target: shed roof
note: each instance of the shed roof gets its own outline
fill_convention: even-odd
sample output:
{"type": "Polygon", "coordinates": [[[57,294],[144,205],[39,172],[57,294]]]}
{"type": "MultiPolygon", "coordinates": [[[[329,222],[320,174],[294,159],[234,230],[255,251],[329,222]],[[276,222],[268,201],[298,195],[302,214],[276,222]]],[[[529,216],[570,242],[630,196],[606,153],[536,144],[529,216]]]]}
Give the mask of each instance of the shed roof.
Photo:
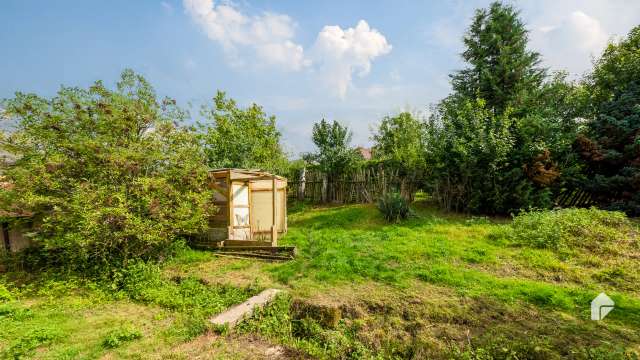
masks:
{"type": "Polygon", "coordinates": [[[281,180],[286,181],[286,178],[276,175],[272,174],[268,172],[257,169],[250,169],[228,168],[222,168],[218,169],[213,169],[209,171],[215,175],[222,174],[229,174],[231,180],[239,180],[262,179],[271,179],[275,178],[281,180]]]}

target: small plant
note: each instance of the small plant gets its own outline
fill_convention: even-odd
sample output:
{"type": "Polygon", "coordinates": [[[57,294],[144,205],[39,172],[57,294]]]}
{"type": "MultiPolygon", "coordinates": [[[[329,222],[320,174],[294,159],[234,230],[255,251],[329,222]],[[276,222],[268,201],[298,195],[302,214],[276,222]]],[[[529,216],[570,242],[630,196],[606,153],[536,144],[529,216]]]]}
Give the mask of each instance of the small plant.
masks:
{"type": "Polygon", "coordinates": [[[142,338],[142,332],[136,329],[128,325],[109,332],[105,338],[102,343],[103,347],[108,348],[116,348],[122,345],[123,343],[131,341],[142,338]]]}
{"type": "Polygon", "coordinates": [[[13,300],[13,296],[12,294],[6,286],[1,283],[0,284],[0,302],[4,302],[8,301],[13,300]]]}
{"type": "Polygon", "coordinates": [[[378,202],[378,208],[381,212],[384,218],[389,222],[399,222],[408,218],[410,214],[410,208],[407,200],[402,197],[399,193],[387,193],[380,198],[378,202]]]}
{"type": "Polygon", "coordinates": [[[6,348],[0,352],[0,358],[5,359],[18,359],[28,357],[34,353],[35,349],[54,340],[60,336],[57,330],[49,329],[36,329],[29,332],[25,335],[17,339],[6,348]]]}

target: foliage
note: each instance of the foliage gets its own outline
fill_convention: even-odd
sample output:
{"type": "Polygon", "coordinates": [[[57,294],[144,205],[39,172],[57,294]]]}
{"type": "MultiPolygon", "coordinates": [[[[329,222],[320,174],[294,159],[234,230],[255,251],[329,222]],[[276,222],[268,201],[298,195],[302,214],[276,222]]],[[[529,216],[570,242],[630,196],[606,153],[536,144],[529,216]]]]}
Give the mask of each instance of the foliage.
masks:
{"type": "Polygon", "coordinates": [[[235,101],[226,97],[225,93],[219,91],[214,98],[214,106],[210,108],[203,107],[202,114],[208,121],[204,141],[209,166],[213,168],[257,168],[281,174],[285,172],[287,165],[287,158],[280,142],[281,134],[276,127],[276,120],[274,116],[267,116],[262,108],[255,103],[244,109],[238,107],[235,101]]]}
{"type": "Polygon", "coordinates": [[[9,290],[4,284],[0,282],[0,303],[14,299],[13,298],[13,296],[9,290]]]}
{"type": "Polygon", "coordinates": [[[539,54],[527,50],[527,33],[517,11],[511,6],[495,2],[486,9],[478,10],[464,40],[466,47],[462,57],[471,66],[452,75],[453,93],[439,104],[427,125],[427,163],[431,172],[430,188],[444,209],[486,213],[507,213],[530,207],[547,208],[552,205],[553,193],[569,182],[574,182],[580,171],[576,156],[571,150],[571,145],[579,129],[579,124],[575,119],[583,107],[584,92],[579,86],[566,82],[566,75],[559,73],[549,77],[546,70],[539,67],[539,54]]]}
{"type": "Polygon", "coordinates": [[[171,280],[164,278],[158,265],[152,263],[136,262],[123,269],[115,278],[112,287],[134,300],[145,303],[155,304],[168,309],[188,312],[204,326],[204,319],[208,316],[222,311],[233,304],[242,302],[252,294],[250,289],[240,289],[227,286],[211,286],[197,278],[191,277],[177,277],[171,280]]]}
{"type": "Polygon", "coordinates": [[[374,157],[380,159],[390,162],[401,168],[406,173],[418,171],[425,166],[423,136],[424,126],[415,116],[408,112],[404,112],[392,117],[388,116],[381,121],[376,133],[371,137],[374,142],[374,157]]]}
{"type": "Polygon", "coordinates": [[[397,169],[400,180],[400,192],[403,197],[410,200],[415,192],[416,182],[422,179],[425,175],[426,165],[424,139],[424,123],[418,119],[417,116],[407,112],[403,112],[393,117],[387,116],[382,120],[375,134],[373,134],[372,139],[374,141],[373,154],[374,159],[384,163],[385,168],[392,169],[397,169]]]}
{"type": "Polygon", "coordinates": [[[299,349],[312,356],[320,358],[339,359],[374,359],[374,353],[370,350],[355,337],[351,328],[342,323],[337,324],[337,329],[326,327],[317,319],[307,316],[300,316],[293,311],[292,300],[289,296],[281,295],[274,301],[264,308],[256,310],[249,319],[239,325],[238,330],[241,333],[255,332],[299,349]]]}
{"type": "Polygon", "coordinates": [[[352,138],[352,134],[348,127],[334,120],[331,124],[324,119],[319,122],[313,125],[313,130],[312,139],[318,150],[317,152],[306,156],[308,160],[316,162],[320,170],[327,174],[331,178],[342,174],[354,167],[358,160],[359,154],[349,146],[352,138]]]}
{"type": "Polygon", "coordinates": [[[640,70],[640,25],[631,31],[625,40],[609,45],[595,64],[594,70],[587,80],[587,87],[591,96],[590,103],[592,111],[588,132],[576,140],[576,148],[587,164],[585,185],[602,207],[624,211],[633,216],[640,216],[640,151],[640,81],[638,77],[640,70]]]}
{"type": "Polygon", "coordinates": [[[541,248],[556,249],[570,249],[579,248],[601,252],[617,252],[624,248],[623,244],[637,241],[630,222],[622,212],[612,212],[593,208],[589,209],[568,208],[559,210],[547,211],[533,210],[521,213],[515,217],[511,226],[512,232],[510,236],[513,241],[519,244],[541,248]]]}
{"type": "Polygon", "coordinates": [[[1,144],[4,149],[19,156],[14,165],[3,169],[5,179],[13,186],[0,195],[4,211],[20,210],[33,214],[35,225],[33,239],[38,246],[63,265],[78,269],[96,270],[105,266],[117,266],[133,258],[156,258],[168,252],[182,234],[197,233],[206,228],[208,192],[203,154],[192,130],[176,125],[185,116],[170,100],[158,101],[152,88],[142,77],[128,70],[123,73],[115,91],[109,90],[99,80],[87,90],[63,87],[54,98],[46,99],[30,94],[17,93],[15,98],[5,101],[4,105],[8,115],[17,121],[16,129],[5,136],[1,144]]]}
{"type": "Polygon", "coordinates": [[[135,328],[130,325],[119,328],[111,331],[107,334],[102,343],[105,348],[116,348],[120,346],[124,343],[142,338],[142,332],[135,328]]]}
{"type": "Polygon", "coordinates": [[[513,149],[515,140],[510,132],[513,120],[507,115],[495,116],[487,109],[483,100],[470,101],[466,100],[459,102],[455,99],[449,98],[441,103],[436,112],[428,122],[428,139],[427,158],[431,168],[431,181],[433,194],[443,208],[450,210],[482,212],[508,211],[512,205],[519,206],[509,197],[512,192],[506,189],[510,184],[499,184],[496,179],[514,179],[513,174],[508,173],[509,169],[504,167],[513,149]]]}
{"type": "Polygon", "coordinates": [[[387,193],[378,200],[378,208],[382,214],[385,219],[389,222],[399,222],[408,218],[411,212],[408,201],[398,193],[392,192],[387,193]]]}
{"type": "Polygon", "coordinates": [[[528,36],[524,24],[519,17],[519,13],[510,5],[505,5],[497,1],[490,4],[488,9],[478,9],[464,39],[465,50],[462,54],[463,59],[471,66],[451,76],[454,92],[466,98],[473,98],[477,97],[485,100],[487,108],[493,110],[497,116],[504,113],[508,107],[517,106],[530,89],[538,88],[544,78],[545,70],[538,67],[540,60],[540,55],[527,49],[528,36]]]}
{"type": "Polygon", "coordinates": [[[23,336],[15,340],[5,349],[0,353],[0,357],[8,359],[19,359],[33,354],[36,348],[50,342],[60,336],[56,330],[47,328],[48,329],[36,329],[27,333],[23,336]]]}

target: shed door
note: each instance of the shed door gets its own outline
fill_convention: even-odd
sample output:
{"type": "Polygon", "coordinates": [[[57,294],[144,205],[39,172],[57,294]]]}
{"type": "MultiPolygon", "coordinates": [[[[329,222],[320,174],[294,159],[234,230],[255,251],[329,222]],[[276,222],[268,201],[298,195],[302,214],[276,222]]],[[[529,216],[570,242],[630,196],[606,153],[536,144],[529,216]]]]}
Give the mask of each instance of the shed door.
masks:
{"type": "Polygon", "coordinates": [[[270,240],[271,234],[271,228],[273,221],[273,201],[270,181],[261,181],[265,184],[254,183],[254,187],[251,192],[251,209],[252,217],[251,221],[253,228],[255,239],[253,240],[261,240],[263,241],[270,240]]]}
{"type": "Polygon", "coordinates": [[[232,219],[233,233],[232,240],[251,240],[251,230],[250,225],[251,223],[249,207],[249,188],[248,183],[232,183],[232,219]]]}

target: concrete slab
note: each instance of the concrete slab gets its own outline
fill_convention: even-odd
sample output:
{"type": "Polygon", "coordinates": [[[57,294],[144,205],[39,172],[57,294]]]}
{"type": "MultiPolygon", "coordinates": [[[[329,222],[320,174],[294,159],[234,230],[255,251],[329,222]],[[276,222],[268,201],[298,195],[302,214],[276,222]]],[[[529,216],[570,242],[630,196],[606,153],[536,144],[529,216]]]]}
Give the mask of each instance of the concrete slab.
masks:
{"type": "Polygon", "coordinates": [[[256,308],[261,308],[273,300],[282,290],[276,289],[266,289],[257,295],[240,304],[236,305],[221,313],[209,319],[212,324],[222,326],[226,325],[230,328],[232,328],[246,318],[250,317],[256,308]]]}

